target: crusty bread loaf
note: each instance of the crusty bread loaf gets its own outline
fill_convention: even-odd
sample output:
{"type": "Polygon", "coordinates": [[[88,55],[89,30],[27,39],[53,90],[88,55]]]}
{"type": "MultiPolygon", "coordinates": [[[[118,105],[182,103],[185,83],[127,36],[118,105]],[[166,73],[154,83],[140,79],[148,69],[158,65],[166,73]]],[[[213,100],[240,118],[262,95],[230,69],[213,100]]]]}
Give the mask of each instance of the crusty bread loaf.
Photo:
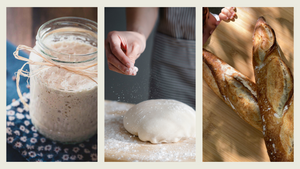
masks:
{"type": "Polygon", "coordinates": [[[277,43],[275,33],[271,26],[267,24],[264,18],[260,16],[255,26],[253,36],[253,64],[256,82],[258,103],[262,119],[263,132],[264,138],[268,152],[271,161],[293,161],[294,148],[293,137],[293,77],[291,72],[287,65],[284,62],[284,56],[277,43]]]}
{"type": "Polygon", "coordinates": [[[262,127],[261,118],[257,101],[256,87],[255,83],[235,69],[207,50],[203,49],[203,77],[206,82],[211,89],[229,106],[244,120],[260,131],[262,131],[262,127]]]}

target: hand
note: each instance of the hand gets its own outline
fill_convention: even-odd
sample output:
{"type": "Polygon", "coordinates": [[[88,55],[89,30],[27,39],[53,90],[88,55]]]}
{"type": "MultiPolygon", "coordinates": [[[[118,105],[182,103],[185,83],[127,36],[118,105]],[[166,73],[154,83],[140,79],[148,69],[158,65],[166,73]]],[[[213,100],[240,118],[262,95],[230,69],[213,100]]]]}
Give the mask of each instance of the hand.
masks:
{"type": "Polygon", "coordinates": [[[127,75],[136,75],[137,71],[138,71],[137,67],[134,66],[135,62],[135,61],[140,55],[140,54],[144,52],[146,45],[146,40],[145,36],[139,33],[131,31],[113,31],[108,33],[107,38],[105,41],[105,48],[108,65],[109,69],[118,73],[124,74],[127,75]]]}
{"type": "Polygon", "coordinates": [[[236,9],[235,7],[226,7],[222,9],[220,14],[219,15],[220,20],[222,20],[226,22],[233,21],[235,21],[236,18],[237,20],[236,9]]]}

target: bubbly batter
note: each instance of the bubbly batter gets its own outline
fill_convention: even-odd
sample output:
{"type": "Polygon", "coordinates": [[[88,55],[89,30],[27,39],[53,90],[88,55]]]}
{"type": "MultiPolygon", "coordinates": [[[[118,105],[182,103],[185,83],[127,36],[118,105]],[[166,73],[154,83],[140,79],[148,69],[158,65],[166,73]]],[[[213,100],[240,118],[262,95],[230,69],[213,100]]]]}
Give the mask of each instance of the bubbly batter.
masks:
{"type": "MultiPolygon", "coordinates": [[[[34,125],[40,133],[53,140],[68,143],[74,143],[84,141],[96,133],[97,127],[97,84],[89,78],[73,73],[61,68],[55,67],[47,67],[43,66],[42,70],[38,70],[42,66],[30,65],[31,76],[30,81],[31,96],[30,109],[30,114],[34,125]]],[[[72,54],[81,55],[96,52],[97,48],[94,46],[81,40],[80,37],[73,36],[59,37],[60,40],[47,40],[50,39],[56,39],[50,36],[43,41],[47,47],[61,53],[59,54],[51,54],[60,60],[77,62],[85,59],[84,56],[79,56],[73,57],[72,54]]],[[[36,61],[42,61],[42,58],[32,53],[30,55],[30,59],[36,61]]],[[[79,66],[87,64],[88,63],[72,64],[67,65],[79,66]]],[[[93,69],[97,69],[97,66],[90,68],[93,69]]]]}

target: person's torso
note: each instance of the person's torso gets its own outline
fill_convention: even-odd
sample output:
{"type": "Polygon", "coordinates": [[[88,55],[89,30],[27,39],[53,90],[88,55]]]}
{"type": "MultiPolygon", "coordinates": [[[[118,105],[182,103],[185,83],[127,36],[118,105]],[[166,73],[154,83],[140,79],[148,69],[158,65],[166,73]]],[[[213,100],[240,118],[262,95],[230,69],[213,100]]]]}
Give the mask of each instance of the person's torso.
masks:
{"type": "Polygon", "coordinates": [[[195,9],[194,7],[188,8],[176,7],[173,7],[169,8],[160,8],[160,18],[157,30],[159,32],[170,36],[179,39],[195,40],[195,9]]]}

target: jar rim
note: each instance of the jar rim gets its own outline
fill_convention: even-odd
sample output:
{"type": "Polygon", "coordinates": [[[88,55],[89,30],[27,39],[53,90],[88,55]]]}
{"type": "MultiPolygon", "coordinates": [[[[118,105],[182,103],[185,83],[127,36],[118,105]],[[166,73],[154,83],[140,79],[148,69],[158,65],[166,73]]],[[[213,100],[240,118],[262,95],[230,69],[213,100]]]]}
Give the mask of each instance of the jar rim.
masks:
{"type": "MultiPolygon", "coordinates": [[[[51,29],[49,29],[45,31],[43,30],[47,27],[46,26],[56,22],[59,23],[61,20],[61,24],[65,24],[67,22],[72,22],[80,25],[86,29],[96,34],[97,36],[97,23],[89,19],[78,17],[69,16],[67,17],[61,17],[50,20],[41,25],[38,30],[36,37],[36,40],[39,46],[43,49],[45,49],[53,53],[57,53],[61,55],[65,55],[77,57],[84,57],[94,55],[96,55],[98,51],[97,49],[95,52],[84,54],[72,54],[62,53],[54,50],[48,47],[42,42],[43,38],[44,35],[48,33],[47,32],[55,30],[55,29],[49,30],[51,29]],[[66,21],[65,23],[62,21],[66,21]]],[[[65,63],[79,63],[76,61],[77,62],[67,61],[62,61],[53,59],[55,60],[54,61],[65,63]]],[[[84,61],[80,61],[80,63],[87,62],[91,61],[97,58],[97,56],[90,59],[84,61]]],[[[44,51],[40,51],[44,54],[52,58],[53,58],[57,58],[49,54],[44,51]]],[[[71,27],[73,26],[68,26],[71,27]]]]}

